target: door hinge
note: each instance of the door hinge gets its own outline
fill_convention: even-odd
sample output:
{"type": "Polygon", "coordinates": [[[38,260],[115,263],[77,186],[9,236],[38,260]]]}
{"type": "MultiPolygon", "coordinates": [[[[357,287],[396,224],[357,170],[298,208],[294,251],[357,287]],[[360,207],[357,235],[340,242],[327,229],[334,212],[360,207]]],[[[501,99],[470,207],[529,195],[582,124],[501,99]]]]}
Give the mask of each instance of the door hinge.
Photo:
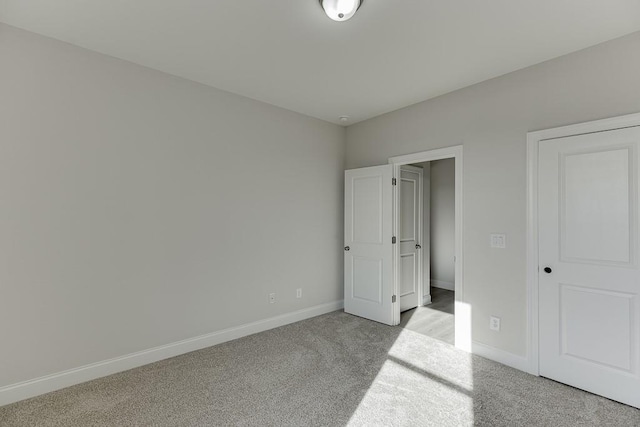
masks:
{"type": "Polygon", "coordinates": [[[395,185],[393,186],[397,185],[397,181],[396,178],[392,178],[392,185],[395,185]]]}
{"type": "Polygon", "coordinates": [[[392,303],[395,303],[396,301],[396,295],[393,295],[392,298],[392,303]]]}
{"type": "Polygon", "coordinates": [[[393,236],[392,239],[392,244],[396,244],[396,236],[393,236]]]}

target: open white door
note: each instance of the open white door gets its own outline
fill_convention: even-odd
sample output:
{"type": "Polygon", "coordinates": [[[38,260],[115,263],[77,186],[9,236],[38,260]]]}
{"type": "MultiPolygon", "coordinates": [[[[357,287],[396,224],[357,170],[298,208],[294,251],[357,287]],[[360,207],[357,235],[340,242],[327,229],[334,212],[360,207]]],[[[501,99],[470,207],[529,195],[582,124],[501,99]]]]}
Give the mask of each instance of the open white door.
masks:
{"type": "Polygon", "coordinates": [[[400,311],[402,312],[422,305],[421,295],[422,283],[422,246],[423,240],[422,235],[423,219],[422,215],[423,169],[415,166],[404,165],[400,167],[401,174],[398,184],[399,188],[400,210],[398,217],[399,223],[399,260],[398,264],[399,274],[398,296],[400,301],[400,311]]]}
{"type": "Polygon", "coordinates": [[[390,325],[394,325],[393,278],[392,211],[392,187],[393,165],[384,165],[345,171],[345,245],[344,250],[345,272],[345,291],[344,302],[345,312],[390,325]]]}
{"type": "Polygon", "coordinates": [[[539,362],[541,375],[640,408],[640,268],[638,219],[640,214],[639,193],[640,127],[635,127],[541,141],[539,148],[539,362]]]}

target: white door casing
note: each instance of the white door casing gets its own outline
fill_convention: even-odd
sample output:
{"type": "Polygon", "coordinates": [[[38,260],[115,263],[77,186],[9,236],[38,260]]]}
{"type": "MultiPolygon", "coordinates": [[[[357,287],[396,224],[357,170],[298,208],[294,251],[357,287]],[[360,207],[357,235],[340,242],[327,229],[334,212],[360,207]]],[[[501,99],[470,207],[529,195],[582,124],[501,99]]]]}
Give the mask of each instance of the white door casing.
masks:
{"type": "Polygon", "coordinates": [[[405,311],[421,305],[420,300],[422,276],[422,210],[422,196],[423,170],[419,167],[404,165],[400,169],[399,191],[400,203],[399,219],[400,223],[398,240],[400,245],[399,280],[398,288],[400,303],[400,312],[405,311]]]}
{"type": "MultiPolygon", "coordinates": [[[[470,353],[472,349],[471,340],[471,305],[465,302],[464,285],[464,262],[463,243],[464,239],[463,232],[463,214],[464,210],[463,201],[464,166],[462,145],[449,147],[402,155],[389,158],[389,162],[394,168],[394,176],[400,176],[400,168],[404,165],[428,162],[449,158],[455,158],[455,296],[455,346],[470,353]]],[[[394,257],[396,281],[399,281],[399,252],[397,244],[394,250],[394,257]]],[[[394,193],[394,213],[397,217],[400,210],[398,192],[394,193]]],[[[394,313],[396,324],[400,324],[400,307],[398,303],[394,313]]],[[[395,220],[394,225],[394,231],[398,233],[399,221],[395,220]]],[[[430,302],[422,300],[426,303],[430,302]]]]}
{"type": "Polygon", "coordinates": [[[640,127],[627,128],[539,141],[538,161],[538,255],[539,259],[538,294],[539,371],[541,375],[640,408],[640,275],[638,253],[638,230],[639,194],[638,170],[640,147],[640,127]]]}
{"type": "Polygon", "coordinates": [[[390,325],[398,324],[394,320],[394,304],[392,298],[394,289],[393,276],[392,213],[392,188],[393,168],[390,164],[345,171],[345,239],[344,244],[345,280],[345,291],[344,302],[345,312],[390,325]]]}

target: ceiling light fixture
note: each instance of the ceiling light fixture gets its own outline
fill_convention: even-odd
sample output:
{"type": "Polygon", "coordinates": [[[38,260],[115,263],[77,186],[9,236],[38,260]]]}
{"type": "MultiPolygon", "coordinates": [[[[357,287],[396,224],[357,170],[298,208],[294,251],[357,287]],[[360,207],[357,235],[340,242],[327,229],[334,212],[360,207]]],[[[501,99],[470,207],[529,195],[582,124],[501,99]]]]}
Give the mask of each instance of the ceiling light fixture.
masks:
{"type": "Polygon", "coordinates": [[[345,21],[349,19],[354,15],[361,5],[363,0],[319,0],[327,16],[335,21],[345,21]]]}

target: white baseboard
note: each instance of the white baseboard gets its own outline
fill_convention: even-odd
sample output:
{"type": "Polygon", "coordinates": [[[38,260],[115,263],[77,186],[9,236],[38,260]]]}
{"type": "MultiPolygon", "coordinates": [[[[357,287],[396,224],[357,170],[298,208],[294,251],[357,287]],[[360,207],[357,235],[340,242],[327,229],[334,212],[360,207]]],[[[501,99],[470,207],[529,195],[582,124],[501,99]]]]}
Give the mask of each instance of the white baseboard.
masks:
{"type": "Polygon", "coordinates": [[[430,280],[430,284],[432,287],[439,288],[452,291],[455,291],[455,284],[452,282],[443,281],[437,280],[430,280]]]}
{"type": "Polygon", "coordinates": [[[64,371],[6,386],[0,388],[0,406],[15,402],[84,382],[141,366],[250,335],[331,312],[343,308],[343,301],[335,301],[258,321],[176,342],[64,371]]]}
{"type": "Polygon", "coordinates": [[[423,305],[428,305],[432,303],[432,298],[430,294],[428,295],[423,295],[423,305]]]}
{"type": "Polygon", "coordinates": [[[472,343],[472,353],[497,362],[525,372],[529,372],[529,363],[527,358],[484,344],[474,341],[472,343]]]}

